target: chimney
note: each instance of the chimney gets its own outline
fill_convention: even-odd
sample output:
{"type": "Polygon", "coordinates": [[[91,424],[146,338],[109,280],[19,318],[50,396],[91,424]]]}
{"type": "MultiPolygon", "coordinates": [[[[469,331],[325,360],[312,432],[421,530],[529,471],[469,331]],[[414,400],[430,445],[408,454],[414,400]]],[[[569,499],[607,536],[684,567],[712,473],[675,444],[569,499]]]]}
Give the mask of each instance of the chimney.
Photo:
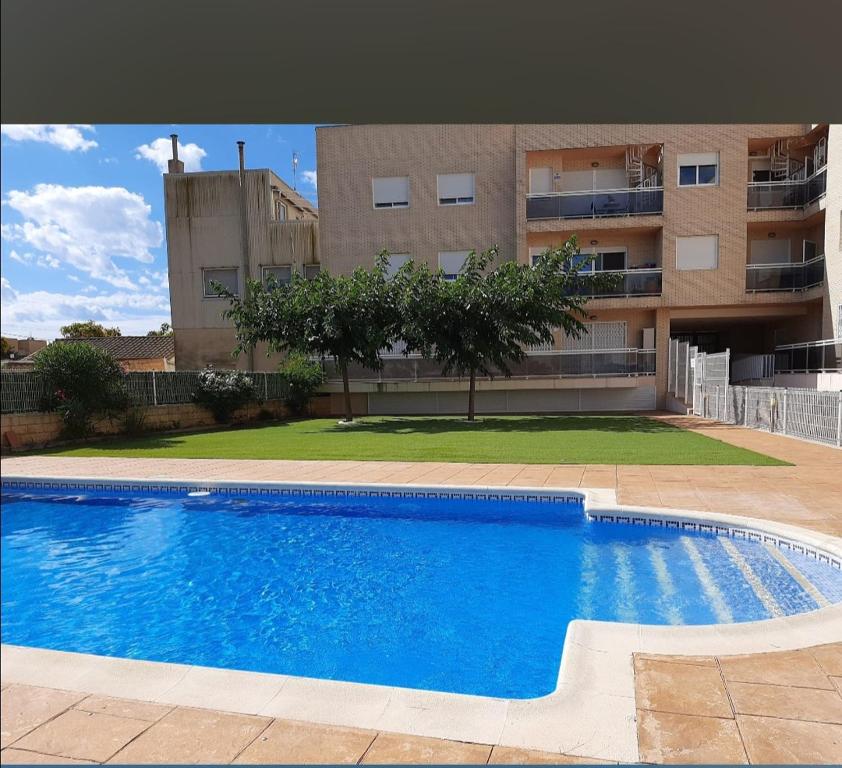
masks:
{"type": "Polygon", "coordinates": [[[173,157],[168,162],[168,169],[169,173],[184,173],[184,163],[178,159],[178,138],[177,134],[171,134],[172,148],[172,153],[173,157]]]}
{"type": "Polygon", "coordinates": [[[239,165],[240,183],[243,184],[243,178],[245,170],[244,149],[245,142],[241,140],[237,141],[238,149],[239,161],[239,165]]]}

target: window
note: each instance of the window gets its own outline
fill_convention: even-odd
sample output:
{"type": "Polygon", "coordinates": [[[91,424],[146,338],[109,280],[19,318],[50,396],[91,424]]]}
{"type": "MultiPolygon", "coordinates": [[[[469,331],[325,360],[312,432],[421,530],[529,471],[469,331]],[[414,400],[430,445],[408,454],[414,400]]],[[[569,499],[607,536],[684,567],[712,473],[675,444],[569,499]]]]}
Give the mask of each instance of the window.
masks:
{"type": "Polygon", "coordinates": [[[700,154],[684,154],[678,156],[678,186],[716,186],[719,181],[719,153],[702,153],[700,154]]]}
{"type": "Polygon", "coordinates": [[[287,206],[278,199],[276,202],[276,221],[287,221],[287,206]]]}
{"type": "Polygon", "coordinates": [[[390,254],[386,269],[386,279],[394,277],[394,276],[404,264],[408,263],[411,259],[411,255],[408,253],[395,253],[390,254]]]}
{"type": "Polygon", "coordinates": [[[292,273],[292,267],[289,265],[283,265],[281,266],[266,266],[262,267],[262,278],[264,286],[268,287],[272,278],[277,285],[285,285],[291,283],[292,273]]]}
{"type": "Polygon", "coordinates": [[[309,264],[304,266],[304,276],[306,280],[313,280],[320,272],[320,264],[309,264]]]}
{"type": "Polygon", "coordinates": [[[809,261],[817,257],[818,254],[816,242],[807,240],[803,240],[803,261],[809,261]]]}
{"type": "Polygon", "coordinates": [[[602,271],[618,271],[626,269],[626,260],[627,252],[625,248],[618,247],[611,249],[600,250],[592,249],[581,249],[578,257],[574,257],[574,262],[581,265],[579,271],[583,272],[602,271]],[[592,261],[589,260],[593,257],[592,261]]]}
{"type": "Polygon", "coordinates": [[[389,177],[387,178],[372,178],[373,203],[375,208],[384,208],[409,207],[409,177],[389,177]]]}
{"type": "Polygon", "coordinates": [[[438,197],[440,205],[456,205],[473,204],[475,200],[475,175],[471,173],[462,173],[458,174],[439,174],[437,177],[438,197]]]}
{"type": "Polygon", "coordinates": [[[529,191],[533,194],[546,194],[553,192],[553,173],[551,168],[534,168],[529,170],[529,191]]]}
{"type": "Polygon", "coordinates": [[[529,247],[529,258],[531,267],[536,265],[538,258],[549,250],[549,246],[544,247],[529,247]]]}
{"type": "Polygon", "coordinates": [[[718,268],[718,235],[682,237],[676,238],[676,270],[709,270],[718,268]]]}
{"type": "Polygon", "coordinates": [[[204,297],[209,298],[219,297],[219,291],[212,287],[212,283],[218,283],[234,295],[238,294],[238,268],[206,268],[202,269],[203,281],[204,297]]]}
{"type": "Polygon", "coordinates": [[[466,250],[448,251],[439,252],[438,257],[439,268],[444,272],[445,279],[450,280],[455,280],[461,270],[470,251],[466,250]]]}
{"type": "Polygon", "coordinates": [[[568,350],[586,351],[595,350],[617,350],[626,348],[626,334],[627,330],[625,321],[598,321],[585,323],[585,329],[582,335],[577,339],[572,336],[566,336],[564,340],[564,348],[568,350]]]}
{"type": "Polygon", "coordinates": [[[790,239],[767,239],[750,240],[750,264],[781,264],[790,262],[790,239]]]}

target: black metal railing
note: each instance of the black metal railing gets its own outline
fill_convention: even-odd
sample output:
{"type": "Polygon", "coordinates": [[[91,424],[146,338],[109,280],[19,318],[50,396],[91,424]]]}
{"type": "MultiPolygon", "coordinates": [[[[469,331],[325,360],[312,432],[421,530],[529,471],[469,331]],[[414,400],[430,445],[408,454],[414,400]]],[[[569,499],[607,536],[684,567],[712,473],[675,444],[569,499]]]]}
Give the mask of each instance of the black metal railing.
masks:
{"type": "Polygon", "coordinates": [[[842,339],[831,339],[818,341],[778,346],[775,350],[775,373],[800,373],[833,372],[842,370],[842,339]]]}
{"type": "Polygon", "coordinates": [[[747,205],[749,210],[792,208],[804,207],[824,195],[826,191],[826,167],[821,169],[806,179],[797,179],[784,181],[762,182],[753,182],[748,184],[747,205]]]}
{"type": "MultiPolygon", "coordinates": [[[[575,377],[647,376],[655,374],[655,350],[619,349],[615,350],[574,351],[545,351],[528,353],[524,360],[510,364],[513,379],[575,377]]],[[[350,380],[373,382],[411,382],[435,380],[455,380],[456,376],[444,376],[440,364],[434,360],[411,356],[384,356],[382,371],[371,370],[359,365],[350,365],[348,371],[350,380]]],[[[341,381],[341,374],[333,361],[325,360],[323,364],[327,381],[341,381]]],[[[494,377],[504,378],[502,371],[495,370],[494,377]]]]}
{"type": "Polygon", "coordinates": [[[824,282],[824,254],[808,261],[783,264],[748,264],[746,270],[746,290],[750,292],[799,291],[819,285],[824,282]]]}
{"type": "Polygon", "coordinates": [[[663,187],[646,187],[642,188],[537,194],[527,195],[527,220],[593,218],[653,214],[661,214],[663,210],[663,187]]]}

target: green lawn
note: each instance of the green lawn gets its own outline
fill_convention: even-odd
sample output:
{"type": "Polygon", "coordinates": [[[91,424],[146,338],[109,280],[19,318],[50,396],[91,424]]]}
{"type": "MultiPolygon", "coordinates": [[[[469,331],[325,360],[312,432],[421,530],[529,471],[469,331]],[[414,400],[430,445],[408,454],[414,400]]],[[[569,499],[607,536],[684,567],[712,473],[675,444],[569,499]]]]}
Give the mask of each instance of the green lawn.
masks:
{"type": "Polygon", "coordinates": [[[185,458],[440,461],[487,463],[771,465],[784,465],[781,461],[648,418],[633,416],[515,416],[507,417],[483,417],[473,426],[458,417],[364,417],[350,426],[339,425],[336,419],[317,419],[172,435],[156,435],[91,443],[85,446],[49,449],[42,452],[63,456],[185,458]]]}

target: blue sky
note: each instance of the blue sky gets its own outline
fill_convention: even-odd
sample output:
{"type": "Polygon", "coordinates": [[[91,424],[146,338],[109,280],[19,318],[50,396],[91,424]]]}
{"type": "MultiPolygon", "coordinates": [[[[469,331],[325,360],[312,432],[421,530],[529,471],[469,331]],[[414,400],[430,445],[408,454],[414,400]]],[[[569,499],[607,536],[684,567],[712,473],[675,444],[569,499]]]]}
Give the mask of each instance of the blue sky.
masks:
{"type": "Polygon", "coordinates": [[[170,133],[177,133],[187,171],[237,168],[237,140],[245,140],[247,167],[269,167],[292,185],[292,152],[298,152],[297,191],[317,204],[315,134],[314,125],[3,125],[0,143],[2,202],[2,327],[3,335],[54,339],[61,325],[90,318],[121,329],[124,335],[143,334],[170,320],[161,172],[171,154],[170,133]]]}

